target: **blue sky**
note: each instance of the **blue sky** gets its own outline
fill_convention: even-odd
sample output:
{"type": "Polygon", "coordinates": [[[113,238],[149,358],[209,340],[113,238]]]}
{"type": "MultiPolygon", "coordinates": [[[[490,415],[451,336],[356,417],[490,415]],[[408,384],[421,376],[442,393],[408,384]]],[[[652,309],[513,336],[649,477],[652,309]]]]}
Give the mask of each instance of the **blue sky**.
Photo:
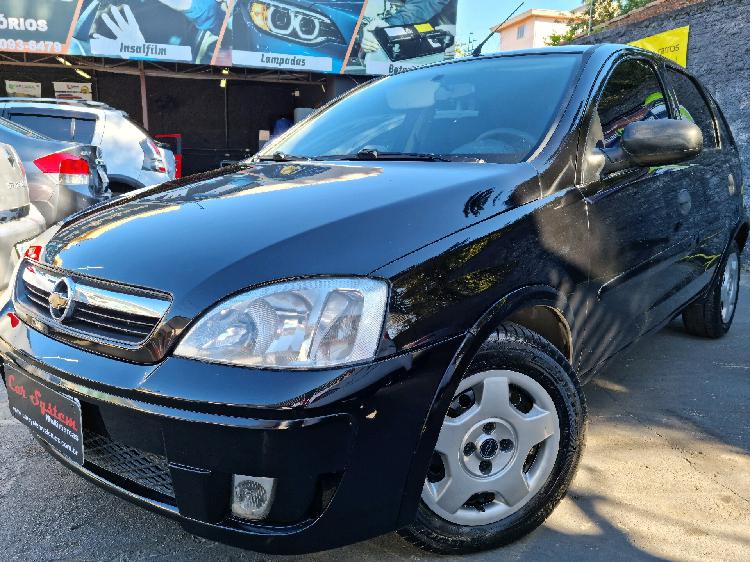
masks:
{"type": "MultiPolygon", "coordinates": [[[[468,42],[470,33],[473,33],[473,38],[475,45],[486,37],[492,24],[500,23],[522,0],[458,0],[458,23],[457,42],[468,42]]],[[[582,0],[527,0],[517,13],[534,8],[569,10],[581,4],[582,0]]],[[[497,39],[488,41],[483,52],[487,53],[496,50],[498,43],[497,39]]]]}

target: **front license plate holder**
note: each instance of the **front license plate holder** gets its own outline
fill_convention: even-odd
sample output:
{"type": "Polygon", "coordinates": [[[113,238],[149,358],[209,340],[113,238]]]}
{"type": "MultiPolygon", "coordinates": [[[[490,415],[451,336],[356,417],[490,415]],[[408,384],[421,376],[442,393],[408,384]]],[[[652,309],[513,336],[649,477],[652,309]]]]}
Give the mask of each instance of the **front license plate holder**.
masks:
{"type": "Polygon", "coordinates": [[[58,452],[75,464],[83,465],[84,459],[81,407],[80,402],[75,398],[67,396],[39,382],[5,362],[5,379],[10,411],[13,416],[58,452]]]}

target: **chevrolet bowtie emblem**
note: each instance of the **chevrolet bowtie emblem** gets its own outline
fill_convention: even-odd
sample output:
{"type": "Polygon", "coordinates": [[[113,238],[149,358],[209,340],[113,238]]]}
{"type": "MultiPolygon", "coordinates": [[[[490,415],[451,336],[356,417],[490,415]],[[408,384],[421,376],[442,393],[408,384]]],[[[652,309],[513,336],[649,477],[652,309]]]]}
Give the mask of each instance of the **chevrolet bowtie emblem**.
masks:
{"type": "Polygon", "coordinates": [[[49,305],[56,309],[61,309],[67,306],[69,302],[68,298],[58,293],[51,293],[49,297],[49,305]]]}
{"type": "Polygon", "coordinates": [[[53,319],[61,322],[70,317],[74,308],[74,303],[73,299],[75,294],[75,287],[73,281],[68,278],[61,278],[56,283],[48,298],[49,312],[53,319]]]}

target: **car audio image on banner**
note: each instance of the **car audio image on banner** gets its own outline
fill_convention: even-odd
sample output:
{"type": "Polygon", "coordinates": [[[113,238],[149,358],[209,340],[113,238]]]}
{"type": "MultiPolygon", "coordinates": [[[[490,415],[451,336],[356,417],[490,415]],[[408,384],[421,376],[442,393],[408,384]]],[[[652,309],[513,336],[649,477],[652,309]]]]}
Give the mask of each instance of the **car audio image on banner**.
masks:
{"type": "Polygon", "coordinates": [[[211,62],[228,9],[228,0],[82,0],[79,18],[75,24],[68,54],[79,55],[207,64],[211,62]]]}
{"type": "Polygon", "coordinates": [[[346,73],[375,75],[392,74],[413,67],[441,61],[453,57],[456,30],[457,10],[457,0],[372,0],[368,3],[357,35],[354,39],[349,59],[346,66],[346,73]]]}
{"type": "Polygon", "coordinates": [[[241,66],[338,73],[343,68],[349,48],[363,12],[364,0],[327,0],[321,1],[293,0],[237,0],[222,48],[226,50],[231,45],[231,63],[235,66],[241,66]]]}
{"type": "Polygon", "coordinates": [[[76,0],[0,0],[0,51],[10,51],[32,53],[43,53],[60,54],[66,52],[71,25],[75,18],[80,2],[76,0]]]}

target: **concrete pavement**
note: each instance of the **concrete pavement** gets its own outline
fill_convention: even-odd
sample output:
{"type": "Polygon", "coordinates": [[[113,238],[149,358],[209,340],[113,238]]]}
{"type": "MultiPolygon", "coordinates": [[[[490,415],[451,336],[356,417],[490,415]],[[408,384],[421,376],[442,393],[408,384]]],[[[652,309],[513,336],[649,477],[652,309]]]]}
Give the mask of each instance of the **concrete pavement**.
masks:
{"type": "MultiPolygon", "coordinates": [[[[619,357],[586,389],[590,406],[588,446],[568,496],[539,530],[507,548],[469,557],[464,560],[750,560],[750,274],[745,276],[734,326],[728,337],[715,342],[686,336],[679,321],[619,357]]],[[[273,557],[234,549],[184,533],[177,524],[114,497],[69,472],[50,457],[8,413],[5,389],[0,392],[0,560],[231,560],[284,562],[294,560],[348,560],[363,562],[397,559],[420,560],[440,559],[410,547],[393,534],[345,548],[304,557],[273,557]]]]}

